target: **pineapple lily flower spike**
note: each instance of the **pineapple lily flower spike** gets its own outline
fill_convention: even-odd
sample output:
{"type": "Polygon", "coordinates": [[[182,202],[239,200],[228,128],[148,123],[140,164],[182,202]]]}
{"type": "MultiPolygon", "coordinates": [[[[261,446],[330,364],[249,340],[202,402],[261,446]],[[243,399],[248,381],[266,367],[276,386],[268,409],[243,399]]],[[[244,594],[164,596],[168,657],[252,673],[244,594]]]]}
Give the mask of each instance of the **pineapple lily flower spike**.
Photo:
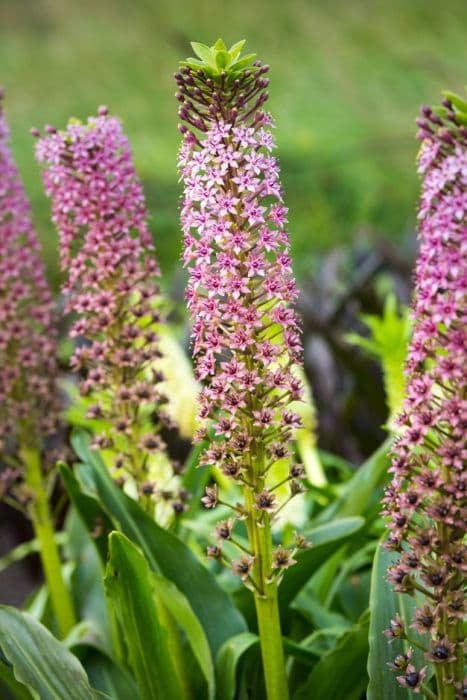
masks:
{"type": "Polygon", "coordinates": [[[417,605],[411,625],[406,629],[400,618],[393,620],[386,634],[390,639],[401,638],[424,650],[424,665],[417,668],[412,658],[413,649],[405,656],[396,659],[392,667],[401,686],[443,700],[465,697],[463,648],[465,640],[465,539],[467,516],[465,496],[466,480],[467,370],[465,360],[467,340],[466,268],[467,236],[467,103],[449,92],[441,109],[422,108],[418,137],[422,143],[419,158],[419,171],[423,179],[419,218],[420,249],[415,274],[415,290],[412,311],[414,330],[406,363],[407,395],[399,422],[401,433],[394,447],[392,467],[393,479],[385,498],[385,513],[389,522],[390,533],[386,546],[400,555],[388,572],[395,591],[415,597],[417,605]],[[437,690],[436,696],[426,685],[429,665],[434,672],[437,690]]]}
{"type": "Polygon", "coordinates": [[[32,522],[35,534],[40,546],[41,559],[50,597],[60,633],[64,636],[69,632],[75,620],[71,598],[62,578],[60,560],[54,536],[54,526],[47,493],[54,476],[52,452],[47,449],[47,439],[55,435],[59,426],[59,408],[57,380],[57,338],[53,299],[47,283],[38,240],[32,223],[29,203],[9,146],[9,130],[3,108],[3,93],[0,88],[0,470],[0,497],[13,507],[26,511],[32,522]]]}
{"type": "MultiPolygon", "coordinates": [[[[298,536],[295,549],[273,548],[271,529],[275,517],[287,501],[302,490],[303,467],[293,462],[290,447],[292,430],[300,425],[300,417],[288,407],[302,396],[302,385],[292,369],[301,363],[302,350],[298,320],[292,306],[298,296],[290,262],[286,216],[276,159],[270,154],[274,147],[271,117],[261,109],[267,99],[267,69],[252,54],[242,57],[243,40],[228,50],[220,39],[212,48],[194,42],[192,46],[199,59],[186,59],[176,77],[183,142],[178,163],[185,190],[181,216],[184,238],[184,264],[189,270],[187,300],[193,322],[192,341],[198,379],[204,383],[200,398],[201,438],[216,435],[200,463],[217,467],[243,492],[243,502],[230,506],[233,516],[216,527],[217,544],[208,548],[208,555],[227,564],[253,592],[256,606],[265,680],[269,700],[287,700],[288,694],[277,599],[278,587],[285,570],[295,563],[294,553],[307,543],[298,536]],[[285,458],[291,459],[288,474],[278,480],[274,466],[285,458]],[[281,502],[276,490],[286,482],[289,495],[281,502]],[[239,549],[239,558],[231,562],[224,550],[239,549]],[[248,546],[241,544],[238,534],[246,531],[248,546]]],[[[208,487],[203,502],[208,509],[222,502],[217,485],[208,487]]]]}
{"type": "Polygon", "coordinates": [[[159,273],[150,232],[142,185],[135,171],[130,147],[119,120],[109,115],[106,107],[101,107],[97,115],[84,124],[72,119],[64,132],[46,126],[46,135],[38,141],[36,148],[37,159],[43,166],[43,178],[46,192],[52,201],[53,220],[59,230],[61,266],[68,276],[63,288],[67,301],[66,311],[75,313],[71,337],[86,339],[75,350],[71,362],[73,370],[85,373],[79,389],[87,404],[87,418],[95,422],[93,446],[108,456],[114,476],[121,483],[129,477],[135,483],[143,506],[152,514],[156,502],[165,498],[173,472],[165,454],[165,444],[161,436],[163,426],[171,427],[172,422],[163,407],[167,400],[161,388],[164,376],[152,366],[161,356],[157,331],[161,318],[161,300],[157,280],[159,273]],[[160,490],[152,477],[164,457],[165,472],[158,475],[164,481],[160,490]]]}

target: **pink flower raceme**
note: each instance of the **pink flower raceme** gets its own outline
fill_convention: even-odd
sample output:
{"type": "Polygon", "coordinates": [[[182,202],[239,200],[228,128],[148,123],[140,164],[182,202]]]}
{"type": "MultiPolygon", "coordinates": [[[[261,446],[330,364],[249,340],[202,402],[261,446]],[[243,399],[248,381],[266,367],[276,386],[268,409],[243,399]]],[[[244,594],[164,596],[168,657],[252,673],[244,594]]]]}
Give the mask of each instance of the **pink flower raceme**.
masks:
{"type": "Polygon", "coordinates": [[[9,131],[2,105],[2,95],[0,91],[0,452],[15,450],[18,442],[26,442],[35,448],[40,448],[41,436],[54,433],[57,427],[58,415],[56,376],[56,335],[53,299],[45,277],[44,267],[41,260],[39,244],[32,224],[29,204],[9,146],[9,131]]]}
{"type": "Polygon", "coordinates": [[[46,191],[52,201],[53,220],[60,234],[62,269],[68,274],[64,289],[67,299],[67,311],[75,314],[71,335],[85,340],[75,350],[72,360],[73,370],[85,372],[85,377],[80,386],[82,395],[89,398],[88,416],[106,427],[95,439],[95,446],[114,451],[117,474],[122,470],[137,479],[143,496],[153,496],[153,484],[147,483],[149,456],[164,449],[160,431],[163,424],[170,424],[161,407],[167,400],[159,388],[164,377],[150,366],[160,355],[157,332],[161,303],[157,281],[159,273],[147,220],[148,216],[141,184],[133,165],[130,147],[119,120],[108,115],[106,108],[101,108],[97,117],[91,117],[86,124],[72,120],[64,132],[49,128],[48,134],[37,143],[37,160],[44,165],[43,176],[46,191]]]}
{"type": "MultiPolygon", "coordinates": [[[[465,354],[467,344],[466,263],[467,239],[467,131],[463,117],[452,102],[447,101],[440,114],[427,108],[423,108],[419,137],[422,141],[419,162],[419,171],[423,179],[419,217],[420,227],[420,250],[416,268],[413,310],[414,329],[407,362],[407,396],[400,420],[401,434],[395,446],[392,468],[393,480],[386,494],[386,511],[391,531],[387,546],[401,555],[388,574],[397,591],[423,596],[411,627],[428,638],[427,660],[435,665],[438,684],[453,685],[452,697],[461,696],[463,662],[462,658],[465,573],[466,569],[464,537],[467,516],[465,496],[466,478],[467,370],[465,354]]],[[[412,664],[410,678],[420,678],[412,664]]],[[[402,685],[412,687],[406,678],[404,683],[398,678],[402,685]]],[[[404,638],[409,631],[401,629],[404,638]]]]}
{"type": "MultiPolygon", "coordinates": [[[[268,69],[258,63],[230,78],[210,79],[209,73],[185,67],[176,76],[184,139],[180,154],[179,167],[185,187],[181,216],[184,235],[184,262],[189,271],[187,298],[193,322],[193,352],[196,362],[197,377],[205,383],[200,399],[200,418],[205,422],[211,420],[217,438],[201,459],[204,464],[217,465],[226,474],[244,487],[252,518],[262,523],[273,518],[280,505],[268,476],[269,470],[279,460],[288,456],[292,429],[300,425],[300,419],[288,406],[301,398],[303,388],[293,371],[293,365],[301,362],[301,345],[299,325],[293,306],[297,293],[290,260],[288,235],[286,231],[287,210],[284,206],[277,162],[273,154],[272,119],[260,108],[267,98],[265,74],[268,69]]],[[[289,479],[291,496],[300,491],[300,469],[292,464],[289,479]]],[[[242,579],[249,579],[254,560],[246,558],[242,579]]],[[[205,500],[207,507],[213,506],[209,492],[205,500]]]]}

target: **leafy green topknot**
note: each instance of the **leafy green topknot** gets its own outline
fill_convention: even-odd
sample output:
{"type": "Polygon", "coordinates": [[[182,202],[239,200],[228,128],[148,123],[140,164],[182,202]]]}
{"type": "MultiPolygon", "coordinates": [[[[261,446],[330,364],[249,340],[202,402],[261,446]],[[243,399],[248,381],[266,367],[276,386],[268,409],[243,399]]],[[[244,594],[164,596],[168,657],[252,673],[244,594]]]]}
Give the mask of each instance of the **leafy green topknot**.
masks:
{"type": "Polygon", "coordinates": [[[223,75],[236,76],[247,69],[254,70],[253,63],[257,54],[247,54],[241,57],[241,52],[246,42],[245,40],[238,41],[228,50],[223,40],[219,38],[212,47],[196,42],[191,43],[192,48],[198,58],[188,58],[180,64],[186,66],[194,70],[201,70],[211,77],[215,78],[223,75]]]}

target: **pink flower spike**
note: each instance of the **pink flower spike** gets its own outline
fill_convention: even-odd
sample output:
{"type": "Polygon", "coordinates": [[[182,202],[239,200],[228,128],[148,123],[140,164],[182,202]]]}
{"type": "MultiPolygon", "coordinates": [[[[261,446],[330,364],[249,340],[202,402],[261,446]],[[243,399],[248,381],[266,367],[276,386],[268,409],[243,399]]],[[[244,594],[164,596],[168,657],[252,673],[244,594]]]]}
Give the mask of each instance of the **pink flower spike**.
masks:
{"type": "Polygon", "coordinates": [[[9,130],[3,108],[3,93],[0,92],[0,371],[0,453],[5,440],[26,440],[36,448],[41,446],[41,437],[55,432],[58,422],[58,389],[56,384],[57,366],[57,332],[55,326],[54,305],[52,296],[46,280],[44,267],[40,255],[40,248],[32,222],[30,208],[9,144],[9,130]]]}

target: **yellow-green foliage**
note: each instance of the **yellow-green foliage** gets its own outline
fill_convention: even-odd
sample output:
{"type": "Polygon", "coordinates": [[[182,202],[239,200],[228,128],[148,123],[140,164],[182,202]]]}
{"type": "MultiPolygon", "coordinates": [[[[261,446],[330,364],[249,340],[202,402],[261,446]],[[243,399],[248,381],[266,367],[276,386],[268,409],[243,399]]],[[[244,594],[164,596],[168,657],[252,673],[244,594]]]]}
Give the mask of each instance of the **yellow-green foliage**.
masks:
{"type": "Polygon", "coordinates": [[[397,301],[395,295],[391,294],[387,296],[382,316],[372,315],[361,315],[361,319],[370,330],[370,336],[366,337],[356,334],[348,334],[347,340],[360,347],[379,360],[383,371],[384,383],[389,414],[387,424],[388,429],[394,428],[394,419],[401,410],[405,392],[405,386],[404,367],[411,328],[411,324],[407,308],[398,309],[397,301]]]}

